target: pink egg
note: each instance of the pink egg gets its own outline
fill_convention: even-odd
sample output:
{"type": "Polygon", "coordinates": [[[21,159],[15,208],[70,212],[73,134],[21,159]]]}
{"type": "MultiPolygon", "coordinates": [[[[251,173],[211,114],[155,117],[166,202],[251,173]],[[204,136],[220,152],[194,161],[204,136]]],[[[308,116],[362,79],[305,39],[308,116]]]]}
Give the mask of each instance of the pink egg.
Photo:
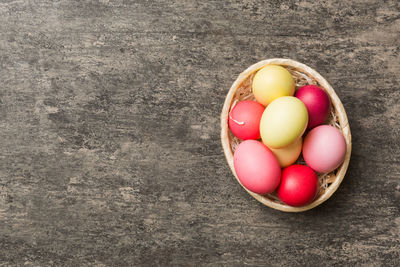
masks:
{"type": "Polygon", "coordinates": [[[281,176],[281,170],[278,161],[272,152],[261,142],[254,140],[247,140],[238,145],[234,155],[234,167],[238,178],[243,186],[254,193],[265,194],[273,192],[279,184],[281,176]]]}
{"type": "Polygon", "coordinates": [[[340,131],[336,128],[332,126],[326,125],[321,125],[311,130],[307,135],[304,140],[302,149],[303,157],[308,166],[318,172],[323,173],[329,172],[335,169],[343,162],[346,152],[346,143],[344,137],[340,131]]]}
{"type": "Polygon", "coordinates": [[[309,119],[307,129],[310,129],[322,124],[327,118],[329,114],[330,106],[330,101],[328,96],[326,92],[319,87],[315,85],[307,85],[302,87],[296,91],[295,96],[301,100],[305,105],[307,109],[309,115],[309,119]]]}
{"type": "Polygon", "coordinates": [[[243,140],[254,139],[260,139],[260,123],[261,117],[265,109],[265,107],[259,103],[254,101],[242,101],[236,104],[230,113],[229,120],[229,127],[233,134],[237,137],[243,140]]]}

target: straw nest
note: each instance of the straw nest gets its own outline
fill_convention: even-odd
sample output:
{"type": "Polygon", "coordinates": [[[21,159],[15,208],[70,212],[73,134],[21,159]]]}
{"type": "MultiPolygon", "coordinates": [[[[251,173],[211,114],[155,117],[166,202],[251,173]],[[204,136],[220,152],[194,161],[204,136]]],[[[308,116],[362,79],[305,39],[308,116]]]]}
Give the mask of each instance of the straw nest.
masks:
{"type": "MultiPolygon", "coordinates": [[[[241,73],[231,87],[226,97],[221,115],[221,140],[224,152],[228,163],[237,181],[240,182],[235,172],[233,162],[233,154],[237,146],[241,141],[232,134],[228,126],[228,119],[230,112],[237,102],[244,100],[255,100],[251,90],[252,80],[255,74],[258,70],[266,65],[273,64],[283,66],[291,73],[294,78],[296,86],[296,90],[300,87],[309,84],[316,84],[327,92],[331,101],[331,113],[326,123],[337,128],[343,133],[347,145],[347,149],[344,161],[338,168],[331,172],[327,173],[318,173],[320,187],[317,195],[313,202],[305,206],[299,207],[288,206],[279,200],[275,193],[263,195],[254,193],[244,188],[247,192],[260,202],[265,205],[275,209],[287,212],[299,212],[311,209],[319,205],[325,201],[336,191],[343,179],[347,170],[349,164],[351,152],[351,135],[350,128],[345,110],[339,98],[329,83],[318,73],[313,69],[301,63],[288,59],[283,59],[276,58],[261,61],[251,66],[241,73]]],[[[301,155],[296,164],[305,164],[301,155]]]]}

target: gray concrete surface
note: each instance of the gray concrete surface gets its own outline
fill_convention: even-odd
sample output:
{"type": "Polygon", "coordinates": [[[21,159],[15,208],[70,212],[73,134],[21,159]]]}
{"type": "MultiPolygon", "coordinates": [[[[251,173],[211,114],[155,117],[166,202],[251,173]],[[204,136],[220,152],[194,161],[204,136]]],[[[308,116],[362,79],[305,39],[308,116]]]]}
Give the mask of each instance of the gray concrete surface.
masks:
{"type": "Polygon", "coordinates": [[[398,1],[228,1],[98,1],[2,0],[0,4],[0,266],[7,266],[305,266],[400,266],[400,87],[400,5],[398,1]],[[286,214],[263,206],[250,197],[234,180],[223,155],[219,139],[219,116],[227,89],[242,70],[257,61],[272,57],[292,58],[315,68],[333,85],[347,110],[353,136],[353,154],[348,172],[342,185],[332,198],[319,207],[301,214],[286,214]]]}

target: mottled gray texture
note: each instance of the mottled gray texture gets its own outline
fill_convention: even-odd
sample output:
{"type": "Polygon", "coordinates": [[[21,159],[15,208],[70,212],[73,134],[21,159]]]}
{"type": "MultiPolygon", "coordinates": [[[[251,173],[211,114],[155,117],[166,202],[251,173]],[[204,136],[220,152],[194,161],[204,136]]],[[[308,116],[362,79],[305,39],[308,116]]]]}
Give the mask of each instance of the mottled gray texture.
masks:
{"type": "Polygon", "coordinates": [[[5,0],[0,3],[0,265],[48,266],[53,265],[80,266],[84,265],[111,266],[139,265],[230,266],[374,265],[391,266],[400,265],[400,15],[399,1],[358,0],[354,1],[205,1],[95,1],[5,0]],[[315,68],[332,84],[347,110],[353,136],[353,152],[349,169],[342,185],[332,198],[319,207],[301,214],[282,213],[263,206],[250,197],[234,179],[226,163],[219,140],[219,114],[229,87],[239,73],[254,62],[271,57],[292,58],[315,68]]]}

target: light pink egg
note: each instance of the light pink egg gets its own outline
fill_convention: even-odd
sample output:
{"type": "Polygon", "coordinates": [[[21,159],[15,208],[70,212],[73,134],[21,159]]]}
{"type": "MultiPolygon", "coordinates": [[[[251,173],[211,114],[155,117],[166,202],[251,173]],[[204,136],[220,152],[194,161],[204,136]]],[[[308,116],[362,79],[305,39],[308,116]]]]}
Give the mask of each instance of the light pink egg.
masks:
{"type": "Polygon", "coordinates": [[[302,149],[303,157],[307,164],[309,166],[313,169],[318,172],[323,173],[329,172],[335,169],[343,162],[346,152],[346,143],[344,137],[340,131],[333,126],[325,125],[321,125],[311,130],[307,135],[304,140],[302,149]]]}
{"type": "Polygon", "coordinates": [[[250,191],[260,194],[265,194],[273,192],[279,184],[281,176],[281,170],[278,161],[272,152],[261,142],[254,140],[245,140],[237,148],[234,154],[234,165],[235,171],[242,185],[250,191]]]}

